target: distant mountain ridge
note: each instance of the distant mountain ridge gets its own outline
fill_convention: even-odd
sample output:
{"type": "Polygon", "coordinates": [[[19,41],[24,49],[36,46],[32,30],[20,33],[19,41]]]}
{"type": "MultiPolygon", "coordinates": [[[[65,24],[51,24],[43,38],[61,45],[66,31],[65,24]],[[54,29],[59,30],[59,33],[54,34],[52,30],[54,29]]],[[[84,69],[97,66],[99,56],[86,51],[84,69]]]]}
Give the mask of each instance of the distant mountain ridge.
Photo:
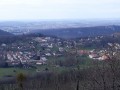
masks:
{"type": "Polygon", "coordinates": [[[120,32],[120,26],[110,25],[112,26],[102,26],[88,27],[73,28],[69,28],[57,29],[50,29],[42,30],[44,29],[34,30],[30,32],[32,33],[42,33],[40,34],[55,36],[63,38],[75,38],[84,37],[91,36],[106,35],[110,35],[114,33],[120,32]]]}

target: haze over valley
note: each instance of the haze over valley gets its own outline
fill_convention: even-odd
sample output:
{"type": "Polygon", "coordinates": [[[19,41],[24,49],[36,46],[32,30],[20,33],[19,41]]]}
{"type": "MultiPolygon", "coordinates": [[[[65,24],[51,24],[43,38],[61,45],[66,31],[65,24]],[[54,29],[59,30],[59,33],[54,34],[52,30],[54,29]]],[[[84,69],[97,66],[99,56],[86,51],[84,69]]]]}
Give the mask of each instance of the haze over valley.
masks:
{"type": "Polygon", "coordinates": [[[40,33],[42,34],[55,36],[65,38],[77,38],[83,36],[99,35],[103,35],[104,33],[104,35],[111,34],[117,32],[119,32],[119,26],[120,21],[118,20],[54,20],[52,21],[44,20],[42,21],[20,21],[22,22],[18,21],[12,21],[0,22],[0,29],[6,31],[15,35],[19,35],[33,33],[40,33]]]}

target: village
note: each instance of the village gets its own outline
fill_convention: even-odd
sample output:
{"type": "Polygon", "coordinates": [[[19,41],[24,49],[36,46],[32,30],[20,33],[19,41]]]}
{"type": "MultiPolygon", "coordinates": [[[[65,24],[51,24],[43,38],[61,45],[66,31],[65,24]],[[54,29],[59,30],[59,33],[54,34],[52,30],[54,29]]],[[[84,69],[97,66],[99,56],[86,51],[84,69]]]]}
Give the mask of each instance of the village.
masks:
{"type": "MultiPolygon", "coordinates": [[[[65,57],[65,54],[68,53],[76,54],[80,56],[84,56],[83,55],[90,59],[97,60],[108,60],[109,58],[109,54],[107,54],[108,50],[106,49],[101,48],[95,49],[97,48],[86,49],[80,48],[88,43],[98,42],[104,37],[102,36],[97,36],[99,37],[90,38],[90,37],[82,39],[84,38],[82,38],[77,40],[69,40],[57,38],[49,37],[32,37],[28,40],[26,42],[22,41],[17,42],[9,44],[4,44],[6,43],[1,44],[0,49],[1,50],[0,55],[1,61],[0,65],[3,66],[2,62],[7,63],[9,67],[10,66],[17,66],[21,64],[24,65],[42,65],[47,64],[47,62],[49,59],[49,57],[57,57],[57,58],[61,57],[65,57]]],[[[114,43],[114,45],[115,49],[119,50],[120,48],[120,44],[116,43],[114,43]]],[[[108,46],[112,47],[113,45],[112,43],[108,43],[108,46]]]]}

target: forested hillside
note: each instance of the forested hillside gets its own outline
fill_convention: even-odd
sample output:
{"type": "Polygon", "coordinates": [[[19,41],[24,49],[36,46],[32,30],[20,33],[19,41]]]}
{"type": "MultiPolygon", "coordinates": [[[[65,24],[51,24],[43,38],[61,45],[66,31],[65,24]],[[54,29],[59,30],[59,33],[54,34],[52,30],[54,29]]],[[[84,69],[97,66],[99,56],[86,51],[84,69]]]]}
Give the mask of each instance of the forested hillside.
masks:
{"type": "Polygon", "coordinates": [[[42,34],[55,36],[63,38],[76,38],[90,36],[106,35],[108,35],[118,32],[120,32],[120,26],[116,26],[112,25],[113,26],[103,26],[89,27],[84,27],[80,28],[82,27],[78,28],[70,28],[56,29],[51,29],[41,30],[43,29],[37,30],[33,30],[32,33],[42,33],[42,34]]]}

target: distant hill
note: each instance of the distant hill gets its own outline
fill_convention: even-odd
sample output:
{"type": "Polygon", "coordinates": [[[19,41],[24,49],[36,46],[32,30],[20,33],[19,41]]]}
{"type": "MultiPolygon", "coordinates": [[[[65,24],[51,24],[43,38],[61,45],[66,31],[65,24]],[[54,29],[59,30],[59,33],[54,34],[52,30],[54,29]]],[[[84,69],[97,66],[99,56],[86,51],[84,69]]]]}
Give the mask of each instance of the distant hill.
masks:
{"type": "Polygon", "coordinates": [[[76,38],[90,36],[106,35],[111,35],[111,34],[120,32],[120,26],[110,25],[112,26],[102,26],[88,27],[74,28],[70,28],[56,29],[48,29],[44,30],[42,29],[37,30],[33,30],[32,33],[40,33],[46,35],[50,35],[59,37],[64,38],[76,38]]]}
{"type": "Polygon", "coordinates": [[[2,30],[0,30],[0,37],[7,36],[12,36],[14,35],[10,33],[2,30]]]}

